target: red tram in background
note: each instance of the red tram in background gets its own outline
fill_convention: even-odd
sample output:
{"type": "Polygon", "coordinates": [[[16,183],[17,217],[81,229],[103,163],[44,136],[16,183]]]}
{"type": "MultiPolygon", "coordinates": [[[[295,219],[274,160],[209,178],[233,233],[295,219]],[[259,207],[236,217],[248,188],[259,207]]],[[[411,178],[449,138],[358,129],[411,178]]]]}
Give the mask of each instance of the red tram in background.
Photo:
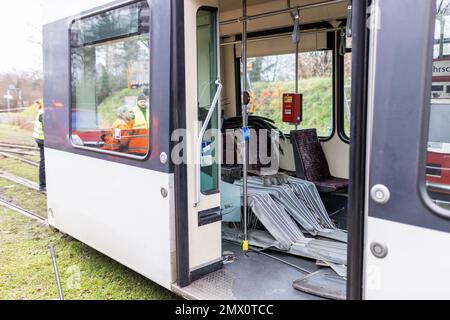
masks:
{"type": "Polygon", "coordinates": [[[432,99],[430,127],[428,149],[427,180],[428,191],[436,201],[450,204],[450,58],[434,59],[433,70],[432,99]]]}

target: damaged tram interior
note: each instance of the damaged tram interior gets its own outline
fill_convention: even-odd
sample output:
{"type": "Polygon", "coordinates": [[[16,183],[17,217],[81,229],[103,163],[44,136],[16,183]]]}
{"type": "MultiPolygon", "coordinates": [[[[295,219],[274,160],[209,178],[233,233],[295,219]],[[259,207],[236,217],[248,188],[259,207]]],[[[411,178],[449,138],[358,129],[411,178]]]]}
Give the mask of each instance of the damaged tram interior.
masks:
{"type": "MultiPolygon", "coordinates": [[[[74,2],[72,6],[55,0],[47,3],[49,16],[44,32],[46,131],[46,158],[48,194],[49,225],[82,242],[183,297],[193,299],[347,299],[347,283],[348,245],[350,150],[352,103],[352,62],[352,11],[349,0],[234,0],[134,1],[87,0],[74,2]]],[[[354,45],[361,43],[354,33],[354,45]]]]}
{"type": "Polygon", "coordinates": [[[186,62],[195,54],[196,65],[186,66],[187,83],[195,81],[198,90],[187,90],[188,111],[190,98],[197,97],[198,118],[200,122],[198,146],[201,160],[195,171],[196,188],[188,193],[199,213],[190,230],[190,249],[191,285],[176,289],[183,297],[202,298],[208,285],[219,298],[273,299],[346,298],[347,262],[347,216],[351,98],[351,8],[348,1],[284,0],[224,0],[220,1],[185,1],[186,44],[196,40],[196,52],[186,49],[186,62]],[[197,256],[195,242],[209,242],[208,247],[218,240],[222,256],[215,265],[197,256]],[[203,205],[216,194],[220,195],[220,212],[203,205]],[[187,37],[195,23],[196,39],[187,37]],[[207,228],[214,219],[219,220],[219,226],[207,228]],[[198,235],[194,227],[209,231],[198,235]],[[220,228],[222,239],[217,240],[217,232],[220,228]],[[216,128],[221,133],[213,135],[216,128]]]}

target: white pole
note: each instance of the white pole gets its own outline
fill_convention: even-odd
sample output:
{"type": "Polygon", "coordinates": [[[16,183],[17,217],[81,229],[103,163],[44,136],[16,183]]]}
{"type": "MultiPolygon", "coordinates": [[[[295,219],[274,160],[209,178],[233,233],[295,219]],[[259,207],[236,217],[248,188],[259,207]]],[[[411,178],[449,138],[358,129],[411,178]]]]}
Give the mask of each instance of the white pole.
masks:
{"type": "MultiPolygon", "coordinates": [[[[244,130],[246,130],[248,126],[248,105],[244,102],[242,107],[243,125],[244,150],[243,155],[244,159],[243,168],[243,199],[244,215],[243,219],[244,227],[244,240],[243,247],[244,251],[248,251],[248,183],[248,172],[249,150],[249,144],[244,135],[245,135],[244,130]]],[[[248,89],[247,86],[247,73],[248,69],[247,62],[247,0],[243,0],[243,18],[242,25],[243,23],[242,38],[242,53],[243,75],[243,93],[246,95],[248,89]]],[[[243,98],[246,99],[246,98],[243,94],[243,98]]]]}
{"type": "Polygon", "coordinates": [[[9,90],[7,90],[7,102],[8,116],[10,113],[10,99],[11,95],[9,90]]]}

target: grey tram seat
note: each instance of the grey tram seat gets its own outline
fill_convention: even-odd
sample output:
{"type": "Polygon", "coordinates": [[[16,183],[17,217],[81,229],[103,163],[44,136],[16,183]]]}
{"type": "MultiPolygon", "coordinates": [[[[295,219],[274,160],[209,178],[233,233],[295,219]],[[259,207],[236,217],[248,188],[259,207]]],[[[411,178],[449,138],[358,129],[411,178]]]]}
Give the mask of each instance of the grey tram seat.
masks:
{"type": "Polygon", "coordinates": [[[337,178],[332,176],[329,169],[328,163],[319,140],[316,129],[306,129],[304,130],[299,130],[291,131],[291,141],[293,146],[297,178],[309,181],[315,184],[319,192],[322,193],[345,192],[348,188],[348,179],[337,178]]]}

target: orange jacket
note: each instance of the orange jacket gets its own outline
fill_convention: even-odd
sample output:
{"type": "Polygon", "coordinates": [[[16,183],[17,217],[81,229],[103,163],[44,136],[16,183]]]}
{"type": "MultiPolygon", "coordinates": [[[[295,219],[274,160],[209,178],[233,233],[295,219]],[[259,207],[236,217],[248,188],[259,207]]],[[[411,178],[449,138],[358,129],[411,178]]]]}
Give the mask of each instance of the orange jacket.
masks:
{"type": "Polygon", "coordinates": [[[149,141],[149,130],[147,129],[135,129],[130,131],[131,135],[127,138],[129,139],[128,146],[128,153],[144,156],[148,154],[150,142],[149,141]]]}
{"type": "Polygon", "coordinates": [[[130,137],[130,133],[133,129],[134,125],[134,121],[127,122],[122,119],[117,119],[114,123],[111,130],[106,131],[104,135],[104,140],[105,144],[103,149],[117,152],[121,150],[121,148],[126,148],[129,142],[130,137]]]}

